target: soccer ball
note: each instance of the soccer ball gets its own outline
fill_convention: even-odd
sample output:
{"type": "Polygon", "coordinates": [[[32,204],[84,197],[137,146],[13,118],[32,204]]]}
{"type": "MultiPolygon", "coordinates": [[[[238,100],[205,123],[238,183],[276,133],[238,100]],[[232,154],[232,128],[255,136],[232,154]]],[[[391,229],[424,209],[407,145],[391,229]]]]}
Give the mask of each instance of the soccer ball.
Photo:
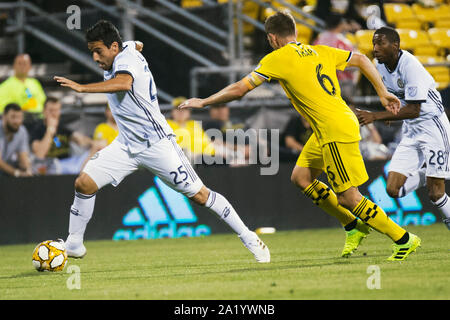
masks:
{"type": "Polygon", "coordinates": [[[67,261],[67,254],[65,248],[64,241],[60,239],[56,240],[49,240],[39,243],[36,247],[33,252],[32,259],[32,263],[35,269],[39,271],[50,271],[54,272],[63,270],[67,261]]]}

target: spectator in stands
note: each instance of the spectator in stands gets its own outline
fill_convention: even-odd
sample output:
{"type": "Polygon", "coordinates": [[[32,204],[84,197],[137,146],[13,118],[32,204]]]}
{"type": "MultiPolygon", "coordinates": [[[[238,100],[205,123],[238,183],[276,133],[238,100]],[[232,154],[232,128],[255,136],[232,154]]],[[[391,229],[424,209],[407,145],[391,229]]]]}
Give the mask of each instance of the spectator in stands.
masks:
{"type": "Polygon", "coordinates": [[[80,155],[71,155],[71,141],[83,149],[92,147],[92,140],[88,137],[76,131],[71,130],[65,126],[60,124],[61,108],[61,103],[57,98],[49,97],[44,105],[43,118],[37,122],[30,132],[31,140],[31,146],[34,157],[33,166],[33,172],[41,174],[75,174],[79,172],[86,158],[90,154],[88,149],[80,155]]]}
{"type": "Polygon", "coordinates": [[[21,54],[15,57],[13,67],[14,71],[14,75],[10,77],[0,84],[0,113],[2,113],[5,106],[10,103],[15,103],[22,107],[23,111],[33,114],[38,114],[42,113],[44,103],[46,99],[46,96],[40,83],[37,79],[28,77],[28,74],[31,68],[31,57],[27,54],[21,54]]]}
{"type": "Polygon", "coordinates": [[[307,121],[303,117],[296,115],[290,119],[281,135],[280,152],[280,160],[290,160],[295,161],[298,157],[302,150],[304,145],[311,135],[313,131],[311,127],[307,121]]]}
{"type": "Polygon", "coordinates": [[[335,13],[341,14],[347,21],[349,25],[349,32],[356,32],[357,30],[366,28],[366,21],[362,16],[359,11],[359,7],[363,2],[360,0],[345,0],[341,1],[323,0],[317,0],[316,6],[313,12],[314,15],[327,22],[330,14],[335,13]]]}
{"type": "Polygon", "coordinates": [[[107,146],[117,137],[119,132],[117,124],[108,105],[107,105],[105,109],[104,115],[105,115],[106,122],[99,123],[96,127],[94,131],[92,143],[90,150],[89,156],[85,159],[83,164],[81,168],[83,168],[87,161],[99,151],[107,146]]]}
{"type": "Polygon", "coordinates": [[[106,122],[101,123],[97,125],[94,131],[93,137],[94,141],[101,141],[102,143],[98,145],[102,148],[108,145],[117,137],[119,132],[118,127],[110,109],[109,106],[106,106],[105,111],[105,116],[106,122]]]}
{"type": "Polygon", "coordinates": [[[227,159],[227,163],[233,165],[241,165],[249,159],[251,150],[249,143],[249,137],[244,133],[248,128],[245,123],[230,119],[230,110],[228,106],[224,104],[220,105],[214,105],[210,106],[210,119],[203,122],[203,128],[207,134],[211,137],[216,153],[223,155],[227,159]],[[221,130],[222,136],[222,140],[215,139],[216,137],[210,135],[209,129],[221,130]],[[231,142],[227,138],[227,130],[234,134],[233,140],[235,141],[231,142]],[[239,129],[243,130],[237,132],[235,132],[239,129]]]}
{"type": "Polygon", "coordinates": [[[172,104],[173,108],[171,114],[172,119],[166,120],[175,133],[178,145],[181,147],[186,155],[192,163],[200,163],[200,160],[203,154],[210,155],[214,155],[214,147],[208,136],[203,130],[201,123],[190,119],[191,113],[190,109],[178,109],[177,107],[187,99],[184,97],[178,97],[172,100],[172,104]]]}
{"type": "Polygon", "coordinates": [[[16,177],[26,177],[32,175],[31,164],[29,153],[28,134],[26,129],[23,125],[23,112],[19,105],[11,103],[11,104],[6,105],[0,125],[0,173],[10,175],[16,177]]]}
{"type": "MultiPolygon", "coordinates": [[[[327,20],[327,28],[324,32],[320,33],[318,37],[314,42],[315,45],[326,45],[332,47],[349,51],[356,51],[352,44],[344,35],[348,27],[346,20],[340,14],[330,14],[327,20]]],[[[355,94],[358,72],[349,70],[341,71],[337,70],[337,76],[341,90],[341,95],[346,102],[350,104],[352,103],[352,98],[355,94]]]]}
{"type": "Polygon", "coordinates": [[[371,123],[360,127],[360,132],[361,136],[360,147],[361,153],[364,159],[369,160],[385,160],[390,158],[391,154],[387,146],[383,144],[381,136],[375,126],[371,123]]]}

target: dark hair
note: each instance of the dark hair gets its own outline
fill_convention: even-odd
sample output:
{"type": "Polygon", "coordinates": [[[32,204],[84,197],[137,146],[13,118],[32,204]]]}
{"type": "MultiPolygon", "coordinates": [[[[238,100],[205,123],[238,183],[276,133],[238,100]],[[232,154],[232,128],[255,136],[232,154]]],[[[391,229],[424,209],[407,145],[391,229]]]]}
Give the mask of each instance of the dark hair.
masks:
{"type": "Polygon", "coordinates": [[[331,13],[327,18],[326,23],[326,27],[328,30],[332,30],[339,26],[340,24],[344,22],[344,18],[342,15],[334,13],[331,13]]]}
{"type": "Polygon", "coordinates": [[[3,113],[6,114],[10,111],[12,110],[13,111],[22,111],[21,107],[18,104],[14,103],[10,103],[5,106],[4,111],[3,113]]]}
{"type": "Polygon", "coordinates": [[[376,34],[385,35],[386,39],[391,43],[396,43],[400,44],[400,37],[397,31],[394,29],[390,27],[381,27],[375,31],[374,35],[376,34]]]}
{"type": "Polygon", "coordinates": [[[86,31],[86,38],[87,42],[102,41],[107,48],[109,48],[113,42],[117,42],[120,50],[122,49],[122,40],[118,30],[111,22],[104,20],[100,20],[86,31]]]}
{"type": "Polygon", "coordinates": [[[286,10],[276,12],[276,13],[268,17],[265,21],[265,29],[266,33],[271,33],[283,37],[289,36],[295,34],[295,29],[296,25],[293,16],[286,10]]]}
{"type": "Polygon", "coordinates": [[[45,109],[48,103],[59,103],[60,101],[59,99],[53,96],[49,96],[49,98],[48,96],[44,104],[44,109],[45,109]]]}

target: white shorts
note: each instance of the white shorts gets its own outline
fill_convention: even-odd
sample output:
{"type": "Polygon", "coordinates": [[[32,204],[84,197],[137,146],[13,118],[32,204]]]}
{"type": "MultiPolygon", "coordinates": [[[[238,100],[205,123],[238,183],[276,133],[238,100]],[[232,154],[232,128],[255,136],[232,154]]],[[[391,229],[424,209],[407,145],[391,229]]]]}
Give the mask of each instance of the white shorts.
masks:
{"type": "Polygon", "coordinates": [[[203,185],[202,181],[197,175],[181,149],[177,144],[173,136],[162,138],[160,141],[141,152],[136,154],[129,153],[125,146],[116,140],[93,156],[87,163],[83,171],[91,177],[100,189],[106,185],[111,184],[116,187],[124,178],[138,169],[138,167],[143,167],[147,169],[157,176],[165,183],[173,189],[181,193],[190,198],[199,192],[203,185]]]}
{"type": "Polygon", "coordinates": [[[414,174],[422,167],[426,166],[426,177],[446,178],[450,177],[449,165],[450,141],[449,143],[450,133],[450,125],[445,113],[438,117],[424,121],[417,133],[411,136],[404,136],[394,153],[389,167],[389,171],[398,172],[408,177],[414,174]]]}

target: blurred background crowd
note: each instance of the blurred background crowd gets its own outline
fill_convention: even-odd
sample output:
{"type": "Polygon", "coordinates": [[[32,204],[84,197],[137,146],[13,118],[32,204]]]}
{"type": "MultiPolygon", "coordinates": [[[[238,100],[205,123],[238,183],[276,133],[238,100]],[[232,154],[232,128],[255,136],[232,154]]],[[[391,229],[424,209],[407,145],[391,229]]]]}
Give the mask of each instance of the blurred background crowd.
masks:
{"type": "MultiPolygon", "coordinates": [[[[298,41],[309,44],[323,44],[347,50],[362,52],[373,60],[371,40],[374,30],[385,25],[394,27],[400,32],[402,49],[410,51],[420,60],[435,79],[447,111],[449,106],[450,60],[450,4],[444,0],[415,1],[313,0],[270,1],[266,0],[236,1],[230,4],[227,0],[135,1],[81,1],[81,28],[62,32],[69,15],[70,1],[40,1],[0,2],[0,174],[15,177],[57,174],[77,174],[90,157],[113,141],[119,132],[103,95],[81,95],[60,88],[52,79],[54,75],[65,76],[79,82],[102,81],[101,72],[88,64],[89,56],[82,38],[83,31],[100,18],[112,20],[120,28],[124,40],[136,39],[144,42],[144,55],[148,61],[158,87],[160,107],[177,135],[177,141],[193,162],[199,163],[203,155],[225,155],[229,149],[237,157],[226,162],[229,166],[247,165],[237,158],[247,160],[252,156],[248,129],[279,129],[279,137],[275,139],[258,140],[259,148],[269,149],[268,144],[276,144],[281,161],[295,161],[312,132],[311,127],[290,105],[277,84],[266,84],[241,101],[227,105],[216,105],[200,111],[180,110],[175,108],[188,97],[195,95],[205,96],[249,72],[270,49],[261,26],[265,18],[278,9],[289,8],[298,21],[298,41]],[[192,36],[198,42],[184,41],[186,36],[171,29],[175,26],[190,28],[180,18],[202,20],[203,26],[192,27],[192,36]],[[230,129],[239,131],[245,138],[230,142],[224,134],[230,129]],[[208,32],[224,38],[222,46],[208,32]],[[116,14],[126,12],[128,20],[116,14]],[[160,36],[153,28],[158,28],[165,36],[160,36]],[[223,133],[222,138],[218,138],[217,132],[223,133]],[[73,35],[79,39],[68,40],[73,35]]],[[[379,123],[361,127],[361,151],[366,160],[388,160],[400,139],[400,122],[379,123]]],[[[347,103],[363,109],[377,109],[381,107],[371,86],[356,70],[347,70],[338,73],[342,94],[347,103]]]]}

